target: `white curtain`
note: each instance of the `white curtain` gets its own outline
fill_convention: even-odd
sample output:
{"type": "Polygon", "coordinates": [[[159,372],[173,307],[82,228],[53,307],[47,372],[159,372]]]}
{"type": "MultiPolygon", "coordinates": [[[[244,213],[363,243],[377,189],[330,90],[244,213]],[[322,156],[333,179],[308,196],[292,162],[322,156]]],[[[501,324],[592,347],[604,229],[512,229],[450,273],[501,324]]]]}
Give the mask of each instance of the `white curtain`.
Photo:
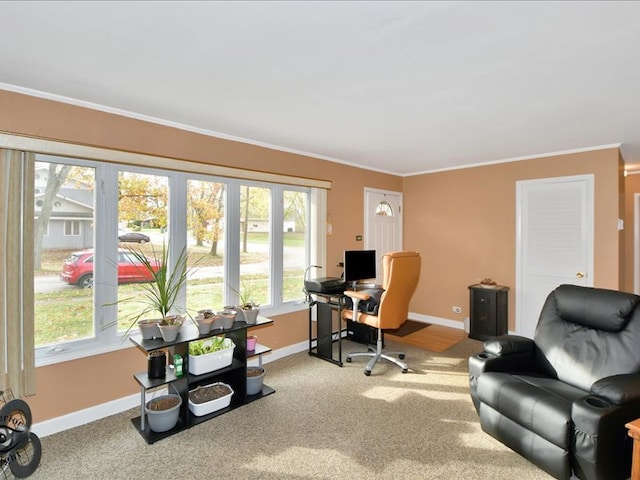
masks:
{"type": "Polygon", "coordinates": [[[14,150],[0,149],[0,390],[11,389],[15,397],[22,397],[35,394],[34,304],[33,261],[34,187],[34,154],[14,150]]]}

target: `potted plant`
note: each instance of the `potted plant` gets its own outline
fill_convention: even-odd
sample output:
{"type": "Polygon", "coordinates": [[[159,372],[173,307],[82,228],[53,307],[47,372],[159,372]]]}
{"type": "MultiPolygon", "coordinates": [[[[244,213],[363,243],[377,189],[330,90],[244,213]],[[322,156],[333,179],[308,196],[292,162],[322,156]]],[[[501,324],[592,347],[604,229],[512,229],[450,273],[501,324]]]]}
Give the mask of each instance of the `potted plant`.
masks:
{"type": "Polygon", "coordinates": [[[145,411],[150,429],[155,432],[164,432],[172,429],[178,423],[180,408],[182,404],[182,398],[179,394],[171,393],[167,393],[152,399],[145,404],[145,411]]]}
{"type": "Polygon", "coordinates": [[[195,321],[198,327],[198,330],[201,335],[206,334],[210,331],[215,318],[212,310],[200,310],[195,318],[195,321]]]}
{"type": "Polygon", "coordinates": [[[138,283],[138,289],[142,294],[119,301],[131,301],[142,304],[143,308],[131,318],[131,322],[125,334],[125,338],[134,325],[138,324],[144,336],[147,325],[155,323],[160,330],[160,334],[165,342],[174,341],[182,327],[184,316],[175,311],[175,305],[180,291],[185,287],[189,270],[187,266],[188,255],[186,247],[182,250],[173,264],[169,264],[169,250],[163,242],[162,251],[158,255],[153,247],[151,259],[140,250],[132,248],[128,249],[139,268],[147,271],[152,279],[149,283],[138,283]],[[143,318],[152,313],[161,315],[158,319],[149,320],[143,318]]]}
{"type": "Polygon", "coordinates": [[[246,378],[246,395],[255,395],[261,392],[263,387],[263,380],[266,373],[264,367],[260,366],[255,366],[251,367],[247,367],[246,378]]]}
{"type": "Polygon", "coordinates": [[[248,324],[256,324],[260,305],[252,299],[252,290],[242,281],[242,289],[239,291],[232,287],[230,288],[238,295],[239,303],[237,307],[238,316],[237,320],[243,320],[248,324]]]}
{"type": "Polygon", "coordinates": [[[194,415],[199,416],[205,415],[229,406],[234,392],[230,385],[221,382],[217,382],[206,386],[199,386],[195,389],[189,392],[189,400],[188,404],[190,410],[194,415]]]}
{"type": "Polygon", "coordinates": [[[189,354],[188,369],[190,374],[195,375],[199,375],[225,367],[232,363],[234,350],[236,345],[231,339],[222,335],[200,340],[189,342],[189,354]]]}

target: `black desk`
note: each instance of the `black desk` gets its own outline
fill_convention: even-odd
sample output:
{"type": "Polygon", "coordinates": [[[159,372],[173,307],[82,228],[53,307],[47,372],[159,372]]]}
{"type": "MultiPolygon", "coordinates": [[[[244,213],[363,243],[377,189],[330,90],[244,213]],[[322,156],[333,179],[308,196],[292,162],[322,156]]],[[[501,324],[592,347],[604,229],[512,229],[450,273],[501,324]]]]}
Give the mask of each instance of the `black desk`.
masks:
{"type": "Polygon", "coordinates": [[[323,293],[307,292],[307,299],[309,306],[309,355],[317,357],[335,364],[341,366],[343,365],[342,358],[342,334],[344,330],[341,315],[341,311],[343,304],[343,295],[340,293],[333,293],[329,294],[323,293]],[[313,309],[316,308],[316,337],[313,336],[313,309]],[[334,342],[338,344],[337,358],[334,357],[333,346],[334,342]],[[337,328],[334,324],[334,316],[337,316],[337,328]]]}

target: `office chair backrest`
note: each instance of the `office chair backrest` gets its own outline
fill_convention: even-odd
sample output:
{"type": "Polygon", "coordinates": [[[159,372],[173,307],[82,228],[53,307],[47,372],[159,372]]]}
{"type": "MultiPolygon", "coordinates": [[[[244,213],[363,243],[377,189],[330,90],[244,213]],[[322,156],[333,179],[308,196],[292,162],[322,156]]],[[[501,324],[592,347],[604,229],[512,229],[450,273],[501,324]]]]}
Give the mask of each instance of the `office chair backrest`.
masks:
{"type": "Polygon", "coordinates": [[[399,328],[407,319],[410,300],[415,292],[420,275],[421,259],[419,252],[407,251],[387,253],[383,255],[383,284],[384,292],[381,298],[378,314],[379,326],[384,329],[392,329],[399,328]]]}

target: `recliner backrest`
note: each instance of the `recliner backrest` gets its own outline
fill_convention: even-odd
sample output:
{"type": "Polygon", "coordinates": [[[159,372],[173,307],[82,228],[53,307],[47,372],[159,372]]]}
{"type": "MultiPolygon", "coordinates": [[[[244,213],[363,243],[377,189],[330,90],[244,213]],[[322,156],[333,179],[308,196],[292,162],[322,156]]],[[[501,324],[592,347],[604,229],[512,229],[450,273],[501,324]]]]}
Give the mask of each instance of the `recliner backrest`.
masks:
{"type": "Polygon", "coordinates": [[[640,372],[640,311],[637,307],[640,300],[639,296],[625,292],[572,285],[561,285],[549,294],[541,312],[534,338],[537,350],[536,362],[539,368],[565,382],[587,391],[596,380],[613,375],[640,372]]]}

